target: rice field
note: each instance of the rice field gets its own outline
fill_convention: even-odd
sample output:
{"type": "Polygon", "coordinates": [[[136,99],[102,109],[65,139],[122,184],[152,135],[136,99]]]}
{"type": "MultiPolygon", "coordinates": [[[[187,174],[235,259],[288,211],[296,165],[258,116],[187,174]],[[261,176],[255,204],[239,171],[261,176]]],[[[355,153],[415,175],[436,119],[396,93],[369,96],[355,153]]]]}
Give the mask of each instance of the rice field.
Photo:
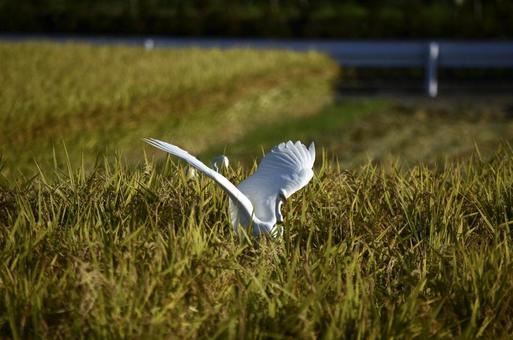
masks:
{"type": "Polygon", "coordinates": [[[53,168],[53,152],[64,157],[64,143],[68,149],[71,161],[84,161],[89,166],[93,166],[99,155],[121,151],[126,158],[140,159],[142,138],[150,136],[173,140],[195,152],[201,152],[214,145],[226,145],[265,122],[313,114],[333,100],[332,85],[338,75],[338,66],[322,54],[279,51],[256,51],[244,49],[218,50],[183,49],[179,50],[159,49],[147,51],[142,48],[82,45],[76,44],[58,45],[46,43],[0,43],[0,151],[6,162],[4,173],[33,175],[36,161],[43,168],[53,168]]]}
{"type": "MultiPolygon", "coordinates": [[[[278,241],[263,239],[258,243],[237,239],[229,224],[227,196],[206,178],[186,179],[186,169],[170,160],[157,164],[150,160],[135,169],[120,162],[98,166],[92,173],[72,165],[52,180],[42,173],[33,181],[0,186],[0,334],[4,337],[68,338],[78,336],[100,338],[258,338],[281,337],[320,338],[507,337],[512,331],[513,261],[511,228],[513,212],[513,151],[505,145],[492,159],[480,160],[477,156],[434,170],[422,165],[392,172],[371,164],[353,171],[344,170],[322,158],[318,159],[315,177],[308,186],[292,197],[284,208],[284,237],[278,241]]],[[[250,169],[232,166],[226,175],[236,183],[246,176],[250,169]]]]}
{"type": "Polygon", "coordinates": [[[339,70],[322,55],[267,51],[146,51],[133,48],[35,44],[0,45],[0,60],[11,66],[0,69],[0,133],[0,338],[224,338],[478,338],[508,338],[513,331],[513,235],[513,173],[512,124],[506,106],[493,107],[461,103],[447,108],[416,100],[412,103],[388,98],[342,98],[335,104],[331,86],[339,70]],[[318,150],[313,180],[282,207],[285,233],[279,240],[238,238],[230,227],[227,195],[204,176],[188,179],[186,165],[142,145],[141,137],[163,138],[183,146],[207,160],[211,154],[225,151],[232,160],[224,175],[236,184],[253,172],[261,153],[283,139],[315,140],[318,150]],[[234,126],[225,130],[224,119],[234,126]],[[250,118],[259,121],[249,127],[250,118]]]}

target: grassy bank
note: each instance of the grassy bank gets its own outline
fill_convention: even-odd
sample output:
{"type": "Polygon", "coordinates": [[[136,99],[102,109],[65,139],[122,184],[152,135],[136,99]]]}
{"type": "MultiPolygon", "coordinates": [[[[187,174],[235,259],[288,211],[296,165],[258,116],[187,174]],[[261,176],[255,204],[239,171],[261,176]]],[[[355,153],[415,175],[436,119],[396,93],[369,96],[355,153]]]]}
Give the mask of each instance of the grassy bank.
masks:
{"type": "Polygon", "coordinates": [[[18,169],[33,174],[35,160],[44,168],[51,164],[54,145],[57,153],[62,154],[62,144],[66,143],[72,162],[83,158],[87,164],[93,163],[98,155],[113,149],[120,150],[129,158],[140,153],[140,138],[150,136],[171,139],[195,152],[202,152],[208,145],[228,143],[265,122],[311,114],[332,100],[331,84],[337,76],[338,68],[333,62],[320,54],[273,51],[229,50],[225,51],[192,49],[146,51],[142,48],[43,44],[11,44],[1,43],[0,48],[0,143],[6,166],[3,173],[16,174],[18,169]]]}
{"type": "MultiPolygon", "coordinates": [[[[132,337],[159,338],[163,337],[196,338],[200,337],[245,338],[259,337],[348,338],[476,337],[499,338],[512,333],[513,260],[511,228],[513,213],[513,152],[505,146],[492,158],[483,161],[477,156],[433,169],[418,165],[406,170],[389,171],[370,165],[348,171],[318,158],[315,176],[310,184],[291,199],[284,208],[285,234],[281,242],[262,241],[258,248],[235,239],[228,221],[226,197],[216,186],[202,178],[187,182],[183,168],[167,161],[156,168],[152,161],[133,170],[120,163],[100,167],[88,175],[85,169],[70,169],[55,176],[42,175],[28,183],[0,186],[0,333],[2,337],[68,338],[77,336],[107,338],[132,337]]],[[[237,182],[247,175],[248,169],[230,168],[227,176],[237,182]]]]}

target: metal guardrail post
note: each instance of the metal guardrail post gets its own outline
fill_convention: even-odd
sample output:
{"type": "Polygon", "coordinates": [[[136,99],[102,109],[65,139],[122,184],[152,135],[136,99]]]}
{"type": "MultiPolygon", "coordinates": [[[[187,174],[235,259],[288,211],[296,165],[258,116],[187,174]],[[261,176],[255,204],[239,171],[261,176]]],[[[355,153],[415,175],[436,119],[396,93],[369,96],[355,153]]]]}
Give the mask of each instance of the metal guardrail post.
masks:
{"type": "Polygon", "coordinates": [[[439,56],[440,52],[440,48],[438,42],[430,42],[429,45],[428,56],[426,68],[426,90],[427,94],[431,97],[436,97],[438,93],[437,70],[439,56]]]}
{"type": "Polygon", "coordinates": [[[147,50],[151,50],[155,47],[155,43],[153,39],[148,38],[144,40],[144,48],[147,50]]]}

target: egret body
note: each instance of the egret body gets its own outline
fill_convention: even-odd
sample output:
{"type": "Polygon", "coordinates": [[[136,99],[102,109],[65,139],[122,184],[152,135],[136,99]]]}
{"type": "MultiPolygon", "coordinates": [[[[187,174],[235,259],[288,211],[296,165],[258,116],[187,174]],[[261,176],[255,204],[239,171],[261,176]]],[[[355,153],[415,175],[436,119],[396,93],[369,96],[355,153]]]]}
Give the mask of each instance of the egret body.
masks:
{"type": "MultiPolygon", "coordinates": [[[[244,180],[237,187],[216,170],[210,168],[186,151],[174,145],[154,139],[145,139],[146,142],[183,160],[196,169],[214,180],[229,196],[229,205],[231,222],[236,232],[240,226],[245,228],[252,227],[252,231],[255,236],[262,234],[281,235],[284,229],[276,225],[284,220],[280,209],[283,202],[294,193],[305,186],[313,176],[313,166],[315,159],[315,147],[313,142],[308,148],[299,141],[295,143],[289,141],[278,145],[265,155],[254,174],[244,180]]],[[[228,158],[223,155],[222,164],[228,165],[228,158]]]]}

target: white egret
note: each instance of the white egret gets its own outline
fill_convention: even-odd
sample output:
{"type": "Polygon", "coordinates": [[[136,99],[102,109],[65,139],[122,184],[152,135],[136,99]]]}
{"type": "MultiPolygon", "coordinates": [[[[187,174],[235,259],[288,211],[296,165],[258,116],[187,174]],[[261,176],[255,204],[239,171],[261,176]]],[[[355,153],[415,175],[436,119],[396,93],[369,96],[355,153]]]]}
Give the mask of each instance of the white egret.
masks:
{"type": "Polygon", "coordinates": [[[230,196],[229,205],[231,222],[236,232],[241,224],[245,229],[251,226],[254,235],[267,234],[274,236],[281,235],[283,228],[277,226],[277,222],[283,222],[283,217],[280,210],[283,202],[294,193],[305,186],[313,176],[313,166],[315,159],[315,147],[313,142],[307,147],[299,141],[295,143],[289,141],[278,145],[265,155],[254,174],[240,183],[237,187],[233,184],[220,173],[210,168],[186,151],[174,145],[154,139],[143,139],[148,143],[153,146],[169,153],[185,161],[214,180],[230,196]]]}
{"type": "Polygon", "coordinates": [[[227,156],[223,155],[218,155],[213,158],[211,163],[212,167],[215,171],[219,172],[219,171],[221,167],[228,168],[229,164],[229,160],[228,160],[227,156]]]}
{"type": "MultiPolygon", "coordinates": [[[[219,172],[220,168],[221,167],[228,168],[229,164],[229,162],[228,158],[224,155],[218,155],[213,158],[211,163],[212,167],[215,171],[219,172]]],[[[186,175],[187,180],[191,180],[196,177],[196,171],[194,167],[188,167],[186,175]]]]}

